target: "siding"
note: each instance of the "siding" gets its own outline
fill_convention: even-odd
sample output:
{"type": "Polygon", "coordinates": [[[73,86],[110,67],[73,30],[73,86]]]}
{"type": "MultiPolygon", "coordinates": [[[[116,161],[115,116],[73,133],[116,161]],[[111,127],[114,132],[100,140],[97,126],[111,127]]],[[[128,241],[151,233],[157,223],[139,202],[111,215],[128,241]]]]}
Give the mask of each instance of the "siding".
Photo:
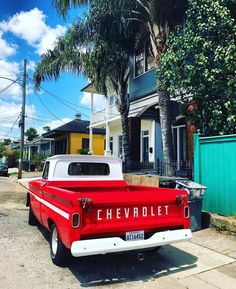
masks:
{"type": "MultiPolygon", "coordinates": [[[[70,154],[77,154],[78,149],[82,148],[82,138],[89,138],[89,134],[75,133],[71,133],[70,136],[70,154]]],[[[103,135],[99,135],[93,134],[93,144],[92,151],[93,149],[93,154],[98,155],[104,155],[104,141],[105,137],[103,135]]]]}
{"type": "Polygon", "coordinates": [[[133,57],[130,65],[131,69],[129,81],[129,88],[130,100],[131,102],[139,99],[150,94],[154,94],[157,90],[157,84],[156,69],[154,68],[143,74],[135,78],[134,77],[134,68],[133,57]]]}

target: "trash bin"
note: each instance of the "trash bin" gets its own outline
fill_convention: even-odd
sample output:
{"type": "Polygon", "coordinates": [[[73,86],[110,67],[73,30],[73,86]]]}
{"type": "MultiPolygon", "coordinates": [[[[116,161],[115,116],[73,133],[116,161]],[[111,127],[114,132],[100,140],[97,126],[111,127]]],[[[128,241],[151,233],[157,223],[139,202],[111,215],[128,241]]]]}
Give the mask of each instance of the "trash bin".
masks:
{"type": "Polygon", "coordinates": [[[201,218],[202,203],[203,197],[207,187],[189,180],[184,180],[182,181],[176,181],[176,188],[179,189],[183,189],[187,191],[188,191],[189,197],[189,202],[188,200],[190,212],[190,227],[192,231],[197,231],[201,229],[202,225],[202,216],[201,218]]]}

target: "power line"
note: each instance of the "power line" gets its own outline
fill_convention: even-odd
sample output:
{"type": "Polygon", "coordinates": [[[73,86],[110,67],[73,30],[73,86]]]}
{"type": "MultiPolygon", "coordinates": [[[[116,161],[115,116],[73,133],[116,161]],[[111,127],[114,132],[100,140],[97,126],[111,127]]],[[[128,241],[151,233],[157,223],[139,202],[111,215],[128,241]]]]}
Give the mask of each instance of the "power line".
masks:
{"type": "MultiPolygon", "coordinates": [[[[82,113],[76,109],[66,103],[68,102],[70,103],[69,101],[65,101],[65,100],[59,97],[58,97],[55,95],[44,89],[41,90],[43,90],[47,93],[55,98],[66,106],[73,110],[77,113],[79,113],[87,118],[89,118],[89,116],[83,113],[82,113]]],[[[34,90],[34,91],[38,97],[39,97],[39,96],[36,90],[34,90]]],[[[29,78],[32,84],[33,84],[33,80],[30,78],[29,78]]],[[[50,113],[54,116],[55,118],[55,114],[50,113]]],[[[77,105],[73,104],[71,105],[75,105],[75,106],[77,105]]]]}
{"type": "Polygon", "coordinates": [[[52,115],[58,120],[65,124],[65,122],[64,122],[59,118],[45,105],[36,91],[35,92],[35,93],[40,102],[48,112],[52,115]]]}
{"type": "MultiPolygon", "coordinates": [[[[7,137],[5,135],[0,133],[1,139],[3,139],[7,137]]],[[[13,139],[20,140],[18,139],[20,138],[16,137],[10,136],[12,137],[8,137],[13,139]]]]}
{"type": "Polygon", "coordinates": [[[9,137],[9,134],[12,130],[18,120],[20,116],[18,116],[12,126],[9,130],[7,134],[6,133],[5,137],[9,137]]]}
{"type": "Polygon", "coordinates": [[[1,118],[0,117],[0,121],[7,121],[12,119],[16,117],[17,116],[19,116],[20,112],[17,114],[16,114],[9,116],[11,115],[1,118]]]}
{"type": "MultiPolygon", "coordinates": [[[[53,93],[50,92],[46,89],[41,86],[40,85],[40,89],[41,89],[58,100],[65,103],[65,106],[66,105],[68,106],[67,102],[68,103],[77,107],[80,108],[90,111],[90,108],[84,107],[86,106],[81,106],[73,103],[67,100],[66,103],[65,100],[63,98],[58,96],[53,93]]],[[[119,113],[115,114],[117,113],[112,113],[108,112],[109,115],[117,116],[121,116],[120,115],[119,113]]],[[[100,111],[94,111],[94,113],[98,112],[100,111]]],[[[88,115],[87,117],[89,118],[88,115]]]]}
{"type": "Polygon", "coordinates": [[[54,119],[55,118],[51,118],[47,117],[34,114],[34,116],[42,119],[48,121],[53,121],[54,119]]]}
{"type": "MultiPolygon", "coordinates": [[[[68,104],[68,103],[79,108],[84,109],[90,111],[90,108],[84,107],[86,106],[81,106],[73,103],[67,100],[66,101],[61,97],[49,91],[40,85],[39,88],[48,94],[52,96],[62,103],[66,106],[86,117],[89,119],[91,118],[87,115],[75,109],[69,105],[68,104]]],[[[114,113],[108,112],[106,113],[112,116],[120,116],[120,114],[118,113],[114,113]]],[[[34,85],[34,83],[33,79],[29,77],[30,80],[33,85],[34,85]]],[[[96,113],[101,111],[93,111],[93,113],[96,113]]],[[[35,92],[36,94],[36,91],[35,92]]],[[[104,109],[105,111],[105,108],[104,109]]]]}
{"type": "MultiPolygon", "coordinates": [[[[41,89],[48,94],[52,96],[58,100],[64,102],[65,102],[65,99],[51,92],[40,85],[40,89],[41,89]]],[[[66,101],[66,106],[67,104],[68,103],[79,108],[80,108],[90,111],[90,108],[84,107],[86,106],[81,106],[77,104],[71,102],[67,100],[66,101]]],[[[33,80],[31,77],[30,79],[33,84],[33,80]]]]}
{"type": "MultiPolygon", "coordinates": [[[[32,106],[31,97],[29,93],[29,99],[28,97],[29,101],[29,102],[31,110],[31,115],[33,115],[32,106]]],[[[33,119],[32,117],[33,123],[34,128],[35,126],[34,117],[33,119]]]]}
{"type": "Polygon", "coordinates": [[[42,119],[32,118],[34,117],[25,116],[29,119],[32,119],[33,121],[44,122],[45,124],[46,121],[42,119]]]}
{"type": "Polygon", "coordinates": [[[13,84],[17,83],[17,82],[20,78],[19,76],[17,79],[13,81],[8,85],[1,90],[0,89],[0,94],[4,93],[6,90],[10,88],[13,84]]]}

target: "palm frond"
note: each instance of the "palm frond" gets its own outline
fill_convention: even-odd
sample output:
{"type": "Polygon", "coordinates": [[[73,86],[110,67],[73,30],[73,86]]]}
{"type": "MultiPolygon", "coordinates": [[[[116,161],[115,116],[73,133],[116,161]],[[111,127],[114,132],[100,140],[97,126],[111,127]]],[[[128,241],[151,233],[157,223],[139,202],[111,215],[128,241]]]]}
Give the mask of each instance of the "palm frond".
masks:
{"type": "Polygon", "coordinates": [[[71,8],[74,8],[84,4],[86,4],[90,2],[89,0],[52,0],[53,4],[53,5],[60,14],[65,18],[68,12],[71,8]]]}

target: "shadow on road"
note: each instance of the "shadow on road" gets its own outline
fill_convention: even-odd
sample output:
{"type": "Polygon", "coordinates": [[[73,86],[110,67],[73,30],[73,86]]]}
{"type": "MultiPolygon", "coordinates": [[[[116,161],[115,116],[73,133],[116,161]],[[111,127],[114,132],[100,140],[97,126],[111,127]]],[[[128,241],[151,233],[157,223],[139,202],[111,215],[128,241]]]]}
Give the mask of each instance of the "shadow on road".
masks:
{"type": "Polygon", "coordinates": [[[137,254],[133,253],[112,254],[79,258],[74,258],[72,264],[69,268],[74,275],[79,281],[81,286],[87,287],[113,284],[134,281],[148,281],[154,278],[158,278],[164,275],[168,275],[192,268],[196,267],[197,258],[194,256],[172,246],[165,246],[157,251],[146,252],[144,256],[145,256],[143,261],[139,261],[137,258],[137,254]]]}
{"type": "MultiPolygon", "coordinates": [[[[170,245],[161,247],[160,250],[145,252],[143,261],[139,261],[137,257],[137,253],[125,253],[101,255],[77,258],[73,258],[68,268],[80,283],[80,286],[87,287],[116,284],[119,283],[137,281],[141,280],[145,282],[158,278],[162,276],[176,273],[196,267],[197,257],[170,245]]],[[[38,228],[46,240],[49,242],[49,232],[40,226],[38,228]]]]}

